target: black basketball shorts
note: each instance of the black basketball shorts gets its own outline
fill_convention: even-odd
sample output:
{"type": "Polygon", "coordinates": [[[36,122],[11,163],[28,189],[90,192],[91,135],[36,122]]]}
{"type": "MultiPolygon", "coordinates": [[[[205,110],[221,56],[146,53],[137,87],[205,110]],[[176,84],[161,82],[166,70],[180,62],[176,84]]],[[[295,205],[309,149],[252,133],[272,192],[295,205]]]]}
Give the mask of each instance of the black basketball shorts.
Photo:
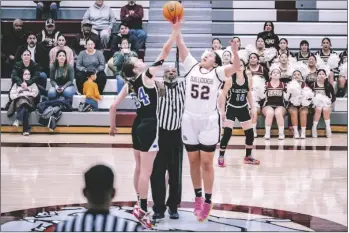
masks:
{"type": "Polygon", "coordinates": [[[158,126],[158,120],[155,118],[142,118],[136,117],[133,124],[132,129],[132,135],[133,149],[138,150],[144,152],[158,151],[159,150],[158,139],[158,133],[159,129],[158,126]]]}
{"type": "Polygon", "coordinates": [[[243,108],[238,108],[230,106],[227,106],[226,117],[227,120],[235,121],[235,119],[238,119],[239,122],[245,122],[249,120],[251,120],[250,114],[249,113],[248,106],[242,107],[243,108]]]}

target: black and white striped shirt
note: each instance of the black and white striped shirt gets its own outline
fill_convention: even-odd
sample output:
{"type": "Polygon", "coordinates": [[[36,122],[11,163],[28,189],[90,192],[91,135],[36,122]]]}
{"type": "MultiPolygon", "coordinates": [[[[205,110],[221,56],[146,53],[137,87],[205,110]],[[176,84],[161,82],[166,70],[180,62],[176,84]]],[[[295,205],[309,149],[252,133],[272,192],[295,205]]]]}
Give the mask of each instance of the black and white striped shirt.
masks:
{"type": "Polygon", "coordinates": [[[82,232],[86,231],[99,232],[129,232],[142,231],[141,225],[135,221],[122,218],[111,214],[107,212],[96,213],[92,213],[88,211],[78,215],[73,218],[67,220],[59,223],[55,228],[55,232],[82,232]]]}
{"type": "Polygon", "coordinates": [[[160,124],[160,128],[171,131],[179,129],[181,127],[182,117],[184,109],[185,93],[185,81],[178,82],[178,83],[174,88],[168,88],[165,84],[165,96],[159,98],[160,114],[159,113],[160,124]]]}

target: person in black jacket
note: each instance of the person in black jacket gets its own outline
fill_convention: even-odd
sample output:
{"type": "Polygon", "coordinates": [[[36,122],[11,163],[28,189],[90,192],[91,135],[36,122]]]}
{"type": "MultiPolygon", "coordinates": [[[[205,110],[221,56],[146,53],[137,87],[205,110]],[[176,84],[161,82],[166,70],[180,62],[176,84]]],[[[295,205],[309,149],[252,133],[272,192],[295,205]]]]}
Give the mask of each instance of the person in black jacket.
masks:
{"type": "Polygon", "coordinates": [[[95,49],[100,50],[101,48],[99,37],[98,35],[92,32],[92,24],[88,21],[82,21],[82,25],[81,32],[78,34],[73,43],[72,48],[76,56],[79,55],[80,52],[84,50],[86,50],[86,45],[87,41],[91,39],[95,44],[95,49]]]}
{"type": "Polygon", "coordinates": [[[49,19],[45,21],[45,27],[37,36],[38,41],[49,51],[56,46],[57,46],[58,36],[59,38],[62,34],[60,31],[56,30],[55,23],[55,22],[53,19],[49,19]]]}
{"type": "Polygon", "coordinates": [[[121,50],[121,43],[122,39],[126,38],[131,46],[130,48],[131,50],[136,52],[137,53],[140,48],[138,43],[137,38],[134,34],[130,32],[128,25],[125,23],[121,23],[119,27],[119,33],[117,34],[113,34],[111,40],[111,49],[113,53],[114,53],[121,50]]]}
{"type": "Polygon", "coordinates": [[[1,72],[2,77],[9,77],[14,65],[15,61],[15,55],[18,48],[20,46],[26,43],[26,37],[25,32],[23,29],[23,24],[22,20],[18,19],[14,19],[13,26],[10,30],[4,31],[3,30],[3,34],[1,46],[2,62],[3,60],[1,72]]]}
{"type": "Polygon", "coordinates": [[[22,87],[25,88],[26,86],[30,86],[32,83],[36,83],[39,89],[41,95],[46,95],[46,91],[47,75],[46,77],[42,75],[42,67],[37,63],[32,60],[31,59],[31,51],[27,49],[25,49],[22,54],[21,59],[21,60],[15,63],[14,68],[11,75],[12,84],[16,83],[17,85],[22,87]],[[31,77],[29,80],[23,81],[22,76],[23,78],[23,73],[25,70],[29,70],[31,75],[31,77]]]}
{"type": "Polygon", "coordinates": [[[259,33],[257,36],[257,39],[261,37],[262,38],[264,39],[265,43],[265,47],[268,48],[274,47],[275,48],[278,50],[279,43],[279,39],[278,35],[275,34],[274,30],[274,26],[273,22],[269,21],[266,21],[264,25],[264,31],[259,33]]]}
{"type": "Polygon", "coordinates": [[[49,10],[50,16],[49,14],[49,18],[51,18],[55,20],[57,19],[57,12],[59,7],[60,1],[55,1],[48,0],[44,1],[33,1],[37,4],[36,11],[36,18],[37,20],[41,20],[42,18],[43,12],[49,10]]]}

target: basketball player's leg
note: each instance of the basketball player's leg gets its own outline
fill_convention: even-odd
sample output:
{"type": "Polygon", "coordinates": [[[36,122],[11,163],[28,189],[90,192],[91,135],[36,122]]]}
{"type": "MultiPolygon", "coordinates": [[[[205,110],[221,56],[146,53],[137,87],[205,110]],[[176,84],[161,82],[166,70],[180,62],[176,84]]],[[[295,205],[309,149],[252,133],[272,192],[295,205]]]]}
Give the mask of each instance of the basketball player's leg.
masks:
{"type": "Polygon", "coordinates": [[[271,139],[270,138],[270,136],[271,126],[273,121],[274,115],[274,109],[270,106],[265,106],[264,108],[263,106],[262,112],[265,117],[265,134],[264,138],[267,140],[271,139]]]}
{"type": "Polygon", "coordinates": [[[223,135],[220,142],[220,153],[218,159],[218,166],[223,167],[225,166],[224,159],[226,148],[232,135],[232,130],[234,125],[235,117],[233,113],[234,111],[235,110],[229,107],[228,108],[226,112],[226,118],[223,123],[223,135]]]}
{"type": "Polygon", "coordinates": [[[279,131],[279,139],[282,140],[285,138],[284,131],[284,117],[286,113],[286,111],[285,107],[281,106],[278,106],[275,110],[275,116],[279,131]]]}
{"type": "Polygon", "coordinates": [[[135,150],[132,151],[134,152],[134,156],[136,164],[134,171],[134,175],[133,180],[134,188],[137,195],[137,201],[139,201],[139,194],[138,185],[140,173],[140,162],[141,164],[140,157],[140,152],[141,151],[133,149],[135,150]]]}
{"type": "Polygon", "coordinates": [[[302,107],[300,110],[300,116],[301,132],[301,139],[305,139],[306,137],[306,128],[307,124],[308,108],[306,107],[302,107]]]}
{"type": "Polygon", "coordinates": [[[317,108],[316,106],[313,120],[312,133],[312,137],[316,138],[317,136],[317,126],[321,116],[322,110],[322,108],[318,107],[317,108]]]}
{"type": "Polygon", "coordinates": [[[296,139],[299,138],[298,125],[298,109],[296,107],[292,106],[291,105],[288,109],[288,111],[290,115],[292,125],[294,134],[294,138],[296,139]]]}

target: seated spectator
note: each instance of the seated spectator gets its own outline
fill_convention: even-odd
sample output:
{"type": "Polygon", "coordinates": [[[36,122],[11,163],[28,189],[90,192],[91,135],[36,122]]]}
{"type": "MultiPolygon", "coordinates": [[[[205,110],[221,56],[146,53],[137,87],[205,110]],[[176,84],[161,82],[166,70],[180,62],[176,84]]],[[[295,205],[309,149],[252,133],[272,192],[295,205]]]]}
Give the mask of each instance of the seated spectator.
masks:
{"type": "Polygon", "coordinates": [[[83,95],[85,95],[86,96],[85,103],[90,105],[91,106],[93,111],[98,111],[98,101],[102,99],[102,97],[99,92],[97,84],[96,85],[95,81],[97,77],[95,71],[88,71],[87,70],[86,75],[88,78],[88,80],[84,83],[83,88],[83,95]]]}
{"type": "Polygon", "coordinates": [[[348,55],[347,52],[347,48],[346,50],[342,52],[339,54],[340,60],[339,65],[343,64],[343,63],[347,62],[348,55]]]}
{"type": "Polygon", "coordinates": [[[343,98],[343,97],[347,98],[348,96],[348,84],[347,79],[348,75],[347,66],[347,62],[341,64],[338,70],[339,70],[338,73],[337,84],[335,85],[336,91],[335,89],[336,97],[340,97],[343,98]]]}
{"type": "Polygon", "coordinates": [[[288,57],[292,56],[293,58],[294,54],[293,53],[289,51],[288,44],[288,40],[284,38],[281,38],[279,42],[279,46],[278,55],[279,56],[284,53],[286,53],[288,57]]]}
{"type": "Polygon", "coordinates": [[[220,40],[221,39],[215,38],[212,41],[212,45],[211,49],[205,50],[208,51],[212,51],[216,53],[220,56],[221,59],[222,57],[222,55],[224,50],[221,49],[223,48],[220,40]]]}
{"type": "Polygon", "coordinates": [[[111,44],[111,49],[113,53],[114,53],[121,50],[121,40],[125,37],[128,41],[131,47],[129,48],[133,51],[138,52],[139,47],[138,43],[137,38],[134,34],[130,33],[129,27],[124,23],[121,23],[119,27],[119,33],[115,35],[112,35],[111,44]]]}
{"type": "Polygon", "coordinates": [[[15,60],[17,62],[22,60],[22,55],[25,50],[29,50],[31,55],[31,60],[37,63],[42,67],[44,74],[41,74],[42,77],[47,77],[47,75],[49,71],[49,66],[48,51],[42,45],[37,43],[37,38],[35,34],[36,33],[30,32],[27,35],[27,44],[23,45],[19,47],[16,53],[15,60]]]}
{"type": "Polygon", "coordinates": [[[31,85],[32,83],[36,83],[39,89],[41,95],[45,95],[46,97],[46,89],[47,77],[45,73],[42,70],[41,66],[37,63],[32,60],[31,59],[31,51],[27,49],[22,52],[21,60],[15,63],[14,68],[11,75],[12,83],[12,84],[16,83],[18,86],[22,86],[24,88],[31,85]],[[22,80],[23,74],[26,69],[30,70],[31,78],[28,80],[22,80]]]}
{"type": "Polygon", "coordinates": [[[105,66],[105,59],[101,51],[95,49],[95,43],[91,39],[87,41],[87,49],[83,51],[78,55],[76,67],[77,71],[75,76],[77,88],[79,93],[83,93],[83,85],[87,79],[86,71],[93,70],[97,73],[97,77],[96,82],[97,83],[99,92],[102,94],[106,83],[106,76],[104,72],[105,66]]]}
{"type": "Polygon", "coordinates": [[[66,40],[63,34],[58,37],[57,46],[51,49],[49,54],[50,60],[50,64],[54,64],[54,63],[56,60],[56,56],[58,51],[63,50],[66,52],[66,57],[67,63],[73,67],[74,67],[74,54],[72,50],[72,49],[67,46],[66,45],[66,40]]]}
{"type": "Polygon", "coordinates": [[[100,48],[100,43],[98,35],[92,32],[92,25],[90,22],[86,21],[82,21],[82,27],[81,31],[77,36],[73,43],[73,49],[76,55],[76,56],[82,51],[86,49],[86,44],[89,39],[93,40],[95,44],[95,47],[98,51],[100,48]]]}
{"type": "Polygon", "coordinates": [[[300,43],[300,48],[299,52],[295,53],[295,58],[296,56],[297,61],[303,61],[306,65],[309,58],[309,57],[313,55],[310,51],[309,46],[309,42],[306,40],[302,40],[300,43]]]}
{"type": "Polygon", "coordinates": [[[222,55],[222,63],[223,67],[225,65],[233,64],[231,62],[232,58],[232,54],[229,50],[225,50],[222,55]]]}
{"type": "MultiPolygon", "coordinates": [[[[36,107],[35,98],[38,96],[39,92],[37,85],[35,83],[31,83],[27,85],[19,85],[16,83],[14,83],[10,91],[10,98],[11,102],[7,114],[10,118],[16,111],[16,119],[13,124],[13,125],[17,127],[23,122],[23,136],[29,136],[30,127],[29,120],[30,112],[35,111],[36,107]]],[[[23,84],[31,79],[31,74],[29,70],[25,69],[22,78],[23,84]]]]}
{"type": "Polygon", "coordinates": [[[274,30],[274,26],[273,22],[269,21],[266,21],[264,25],[264,31],[260,33],[257,35],[257,39],[262,37],[265,42],[265,47],[268,48],[274,47],[275,48],[278,50],[279,40],[279,38],[277,34],[275,34],[274,30]]]}
{"type": "Polygon", "coordinates": [[[23,29],[23,24],[22,20],[18,19],[15,19],[13,23],[13,27],[8,31],[3,31],[3,36],[1,45],[2,61],[2,71],[1,73],[2,77],[9,77],[10,74],[13,68],[13,66],[15,62],[15,57],[17,49],[22,45],[26,43],[27,38],[23,29]]]}
{"type": "Polygon", "coordinates": [[[83,17],[83,21],[89,21],[92,25],[92,31],[98,35],[99,35],[101,42],[101,47],[104,49],[108,47],[109,41],[111,35],[111,31],[116,21],[115,18],[114,14],[112,10],[109,6],[105,5],[103,0],[96,0],[95,4],[88,9],[85,13],[83,17]]]}
{"type": "Polygon", "coordinates": [[[55,25],[55,23],[53,19],[47,19],[45,23],[45,28],[37,35],[39,43],[40,43],[49,51],[54,47],[57,45],[57,41],[59,36],[62,35],[60,31],[56,30],[55,25]]]}
{"type": "Polygon", "coordinates": [[[129,44],[127,39],[125,38],[123,38],[121,44],[121,51],[115,52],[113,56],[114,65],[116,68],[116,73],[117,89],[117,93],[121,93],[120,92],[124,84],[124,80],[121,78],[120,73],[120,72],[125,61],[126,61],[132,57],[134,57],[138,58],[137,53],[129,49],[129,44]]]}
{"type": "Polygon", "coordinates": [[[123,23],[127,24],[130,29],[131,29],[131,33],[135,34],[138,40],[139,48],[145,48],[146,38],[147,40],[147,34],[143,29],[142,25],[143,13],[143,6],[136,4],[136,1],[128,1],[128,4],[122,7],[121,10],[120,14],[120,18],[123,23]]]}
{"type": "Polygon", "coordinates": [[[312,87],[317,79],[317,57],[316,59],[315,55],[311,54],[308,59],[307,65],[308,67],[308,73],[306,77],[305,78],[305,83],[308,85],[306,86],[312,87]]]}
{"type": "Polygon", "coordinates": [[[48,0],[44,1],[33,1],[37,4],[36,11],[36,19],[38,20],[42,20],[42,16],[45,11],[49,11],[49,18],[51,18],[55,20],[57,20],[57,12],[59,7],[60,1],[55,1],[48,0]]]}
{"type": "Polygon", "coordinates": [[[322,49],[321,49],[314,54],[316,55],[320,55],[320,56],[325,63],[326,64],[331,54],[337,54],[331,48],[332,44],[330,39],[326,37],[322,39],[322,49]]]}
{"type": "Polygon", "coordinates": [[[83,229],[93,229],[97,232],[116,232],[121,231],[130,232],[141,231],[142,229],[141,225],[133,220],[125,219],[114,215],[109,212],[112,200],[115,196],[117,192],[114,187],[114,175],[112,170],[108,167],[104,165],[95,165],[86,172],[84,176],[85,186],[83,190],[83,194],[87,199],[88,203],[87,210],[85,213],[78,214],[72,218],[59,223],[55,228],[55,232],[74,232],[83,231],[83,229]]]}
{"type": "Polygon", "coordinates": [[[56,57],[54,62],[55,63],[50,66],[50,80],[52,87],[49,89],[48,94],[48,98],[51,99],[55,99],[59,96],[63,96],[67,99],[72,99],[76,91],[74,85],[73,86],[74,76],[74,71],[73,66],[68,63],[67,59],[67,55],[65,50],[60,50],[56,53],[56,57]]]}
{"type": "Polygon", "coordinates": [[[231,47],[234,42],[238,43],[239,47],[239,51],[240,50],[242,49],[241,44],[241,39],[238,37],[234,36],[229,42],[229,46],[227,46],[225,50],[227,50],[231,53],[232,53],[232,49],[231,48],[233,47],[231,47]]]}

